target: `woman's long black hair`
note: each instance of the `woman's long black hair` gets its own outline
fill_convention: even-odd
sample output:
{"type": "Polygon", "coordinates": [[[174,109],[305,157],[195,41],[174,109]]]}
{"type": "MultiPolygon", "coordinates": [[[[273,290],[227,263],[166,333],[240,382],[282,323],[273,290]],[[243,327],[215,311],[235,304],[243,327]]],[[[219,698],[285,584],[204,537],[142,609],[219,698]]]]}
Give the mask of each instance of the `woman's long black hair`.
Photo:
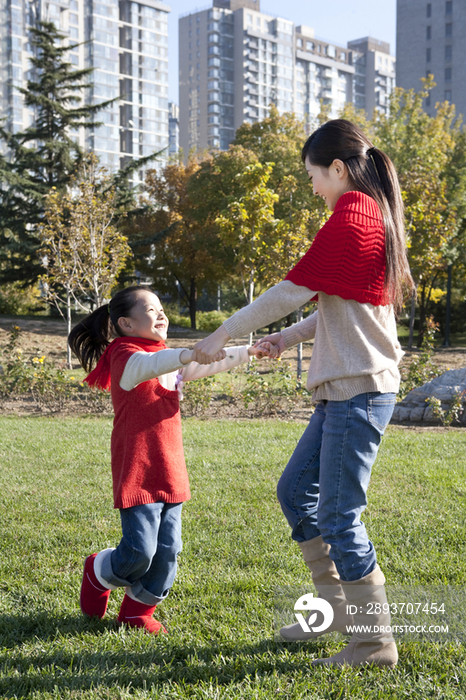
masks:
{"type": "Polygon", "coordinates": [[[114,334],[123,335],[118,323],[119,317],[128,317],[137,300],[137,291],[145,290],[154,291],[147,287],[131,286],[117,292],[110,302],[99,307],[81,321],[73,328],[68,337],[68,344],[79,360],[84,369],[89,372],[98,361],[106,348],[110,343],[114,334]]]}
{"type": "Polygon", "coordinates": [[[398,179],[393,163],[385,153],[374,146],[359,128],[351,122],[343,119],[337,119],[326,122],[310,135],[302,150],[302,159],[304,163],[307,157],[311,164],[328,169],[335,159],[339,159],[345,163],[355,190],[365,193],[376,201],[382,213],[385,229],[386,268],[384,286],[388,297],[398,313],[401,309],[405,292],[414,288],[407,257],[404,223],[404,209],[398,179]]]}

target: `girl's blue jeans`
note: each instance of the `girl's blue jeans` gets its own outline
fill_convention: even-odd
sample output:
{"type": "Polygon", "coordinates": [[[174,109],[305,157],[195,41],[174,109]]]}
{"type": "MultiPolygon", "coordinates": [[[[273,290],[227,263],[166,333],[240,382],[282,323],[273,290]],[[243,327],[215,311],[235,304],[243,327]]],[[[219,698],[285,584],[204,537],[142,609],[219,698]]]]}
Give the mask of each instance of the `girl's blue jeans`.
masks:
{"type": "Polygon", "coordinates": [[[371,572],[376,566],[376,553],[360,517],[367,504],[366,495],[372,469],[384,431],[393,413],[396,394],[373,392],[358,395],[346,401],[326,401],[319,403],[288,464],[278,483],[277,494],[283,511],[292,529],[292,538],[299,543],[320,536],[330,547],[330,556],[334,561],[341,579],[345,581],[359,580],[371,572]]]}
{"type": "Polygon", "coordinates": [[[181,519],[182,503],[172,504],[157,502],[120,510],[122,529],[122,538],[117,548],[102,561],[101,577],[114,586],[129,586],[133,595],[140,601],[149,605],[156,605],[167,597],[175,578],[177,567],[177,557],[182,548],[181,531],[181,519]]]}

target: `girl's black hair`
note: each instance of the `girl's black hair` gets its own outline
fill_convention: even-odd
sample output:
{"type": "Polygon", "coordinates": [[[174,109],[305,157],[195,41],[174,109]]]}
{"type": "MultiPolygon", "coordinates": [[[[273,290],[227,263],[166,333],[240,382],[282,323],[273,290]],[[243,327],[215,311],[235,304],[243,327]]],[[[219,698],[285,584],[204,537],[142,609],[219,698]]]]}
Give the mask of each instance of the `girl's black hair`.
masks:
{"type": "Polygon", "coordinates": [[[404,292],[413,288],[413,283],[407,258],[404,223],[404,209],[398,179],[393,163],[385,153],[374,146],[359,128],[351,122],[343,119],[336,119],[326,122],[310,135],[302,150],[302,159],[304,163],[307,157],[311,164],[328,169],[336,158],[345,163],[355,190],[365,193],[376,201],[381,211],[385,227],[386,266],[384,288],[397,313],[402,309],[404,292]]]}
{"type": "Polygon", "coordinates": [[[110,302],[99,307],[87,316],[74,327],[68,337],[68,344],[79,360],[84,369],[89,372],[98,361],[106,348],[110,343],[114,334],[123,335],[118,323],[119,317],[128,317],[137,300],[137,291],[146,290],[155,293],[149,287],[131,286],[117,292],[110,302]]]}

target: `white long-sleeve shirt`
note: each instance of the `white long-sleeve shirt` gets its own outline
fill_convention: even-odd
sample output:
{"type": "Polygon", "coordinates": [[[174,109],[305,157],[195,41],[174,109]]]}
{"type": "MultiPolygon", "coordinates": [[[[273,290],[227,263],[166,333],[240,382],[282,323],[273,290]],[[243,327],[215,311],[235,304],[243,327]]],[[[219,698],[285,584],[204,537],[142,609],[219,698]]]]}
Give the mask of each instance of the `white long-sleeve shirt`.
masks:
{"type": "Polygon", "coordinates": [[[157,352],[137,352],[131,355],[126,365],[120,380],[120,387],[129,392],[142,382],[157,378],[163,387],[169,390],[175,390],[177,385],[177,378],[180,373],[182,382],[190,381],[213,375],[233,368],[249,360],[248,346],[235,346],[226,348],[227,357],[223,360],[205,365],[194,362],[184,365],[180,362],[180,354],[187,348],[161,350],[157,352]]]}

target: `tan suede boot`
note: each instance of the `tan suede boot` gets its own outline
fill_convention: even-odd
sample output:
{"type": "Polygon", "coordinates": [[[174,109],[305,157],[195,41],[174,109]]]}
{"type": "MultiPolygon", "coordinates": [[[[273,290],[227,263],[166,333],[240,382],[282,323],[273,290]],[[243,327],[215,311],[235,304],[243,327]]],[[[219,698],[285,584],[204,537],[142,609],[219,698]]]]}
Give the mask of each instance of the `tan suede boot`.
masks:
{"type": "Polygon", "coordinates": [[[321,635],[336,631],[348,635],[347,626],[352,626],[353,620],[346,610],[347,603],[338,573],[334,563],[330,558],[329,553],[330,549],[329,545],[325,544],[321,536],[307,541],[298,543],[302,551],[305,562],[311,572],[313,582],[319,596],[331,604],[334,612],[334,618],[330,626],[323,632],[305,632],[299,623],[285,626],[280,629],[280,636],[290,641],[302,641],[316,638],[321,635]]]}
{"type": "Polygon", "coordinates": [[[349,644],[339,653],[326,659],[317,659],[313,661],[313,665],[323,664],[333,666],[341,666],[345,665],[356,666],[372,665],[379,666],[394,667],[398,660],[398,653],[390,628],[391,621],[388,603],[384,587],[385,578],[377,564],[375,569],[369,574],[361,579],[351,582],[343,582],[343,589],[350,608],[353,612],[354,623],[355,629],[349,644]]]}

